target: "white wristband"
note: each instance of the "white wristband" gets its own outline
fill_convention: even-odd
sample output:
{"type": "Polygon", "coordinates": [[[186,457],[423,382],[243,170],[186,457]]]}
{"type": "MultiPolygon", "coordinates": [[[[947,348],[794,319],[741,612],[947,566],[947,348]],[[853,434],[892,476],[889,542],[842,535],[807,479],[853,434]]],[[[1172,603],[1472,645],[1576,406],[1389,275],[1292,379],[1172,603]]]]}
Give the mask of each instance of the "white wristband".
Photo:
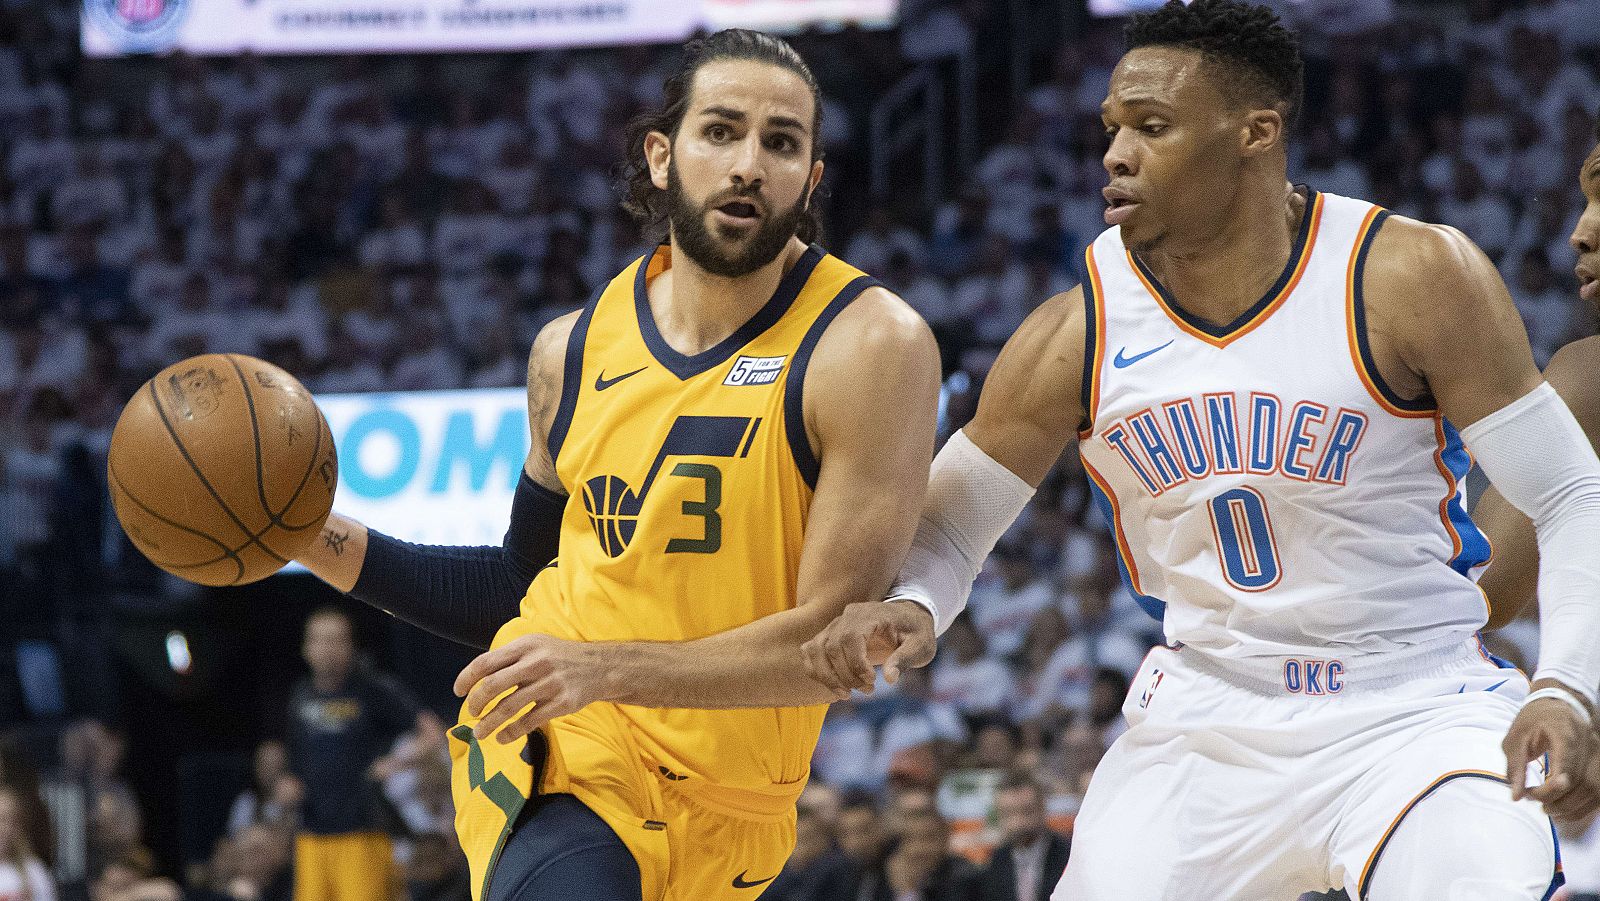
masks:
{"type": "Polygon", "coordinates": [[[1564,702],[1573,708],[1586,725],[1591,722],[1591,715],[1587,706],[1572,692],[1564,688],[1550,686],[1546,686],[1530,693],[1523,701],[1523,707],[1539,699],[1556,699],[1564,702]]]}

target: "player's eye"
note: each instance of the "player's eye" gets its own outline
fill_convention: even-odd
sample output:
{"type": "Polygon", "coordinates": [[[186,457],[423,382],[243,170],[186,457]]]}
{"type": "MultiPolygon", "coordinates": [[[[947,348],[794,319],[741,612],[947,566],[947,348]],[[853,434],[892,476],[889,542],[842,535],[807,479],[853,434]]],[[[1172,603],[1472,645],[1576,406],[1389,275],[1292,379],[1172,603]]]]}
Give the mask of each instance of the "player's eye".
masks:
{"type": "Polygon", "coordinates": [[[731,129],[724,124],[716,123],[706,127],[704,132],[705,136],[711,141],[719,143],[725,141],[731,137],[731,129]]]}
{"type": "Polygon", "coordinates": [[[1140,130],[1146,134],[1153,136],[1158,136],[1168,129],[1168,125],[1160,123],[1148,123],[1140,127],[1140,130]]]}
{"type": "Polygon", "coordinates": [[[783,153],[789,153],[798,150],[799,146],[798,141],[791,136],[786,134],[777,134],[770,137],[767,142],[769,149],[783,153]]]}
{"type": "Polygon", "coordinates": [[[1107,125],[1103,128],[1107,137],[1114,137],[1119,130],[1119,127],[1114,125],[1107,125]]]}

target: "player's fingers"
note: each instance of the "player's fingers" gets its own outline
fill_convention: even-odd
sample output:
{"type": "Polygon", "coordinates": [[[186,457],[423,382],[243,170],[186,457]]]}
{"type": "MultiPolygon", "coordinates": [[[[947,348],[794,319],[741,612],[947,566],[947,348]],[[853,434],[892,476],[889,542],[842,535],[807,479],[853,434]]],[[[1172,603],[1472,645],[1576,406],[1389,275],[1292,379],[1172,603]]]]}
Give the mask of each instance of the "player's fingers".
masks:
{"type": "Polygon", "coordinates": [[[1517,723],[1513,723],[1512,729],[1507,735],[1503,743],[1503,750],[1507,759],[1507,775],[1513,800],[1520,800],[1526,792],[1527,769],[1530,758],[1527,752],[1527,736],[1517,723]]]}
{"type": "Polygon", "coordinates": [[[507,655],[508,648],[500,648],[483,653],[472,660],[458,675],[452,685],[455,696],[465,698],[472,688],[487,674],[499,669],[507,655]]]}
{"type": "Polygon", "coordinates": [[[492,734],[523,709],[539,701],[541,696],[540,685],[527,685],[520,688],[498,701],[474,726],[474,733],[480,741],[492,734]]]}
{"type": "Polygon", "coordinates": [[[836,669],[833,658],[836,646],[841,639],[835,622],[810,642],[811,652],[806,658],[807,671],[815,680],[839,696],[848,694],[845,680],[836,669]]]}
{"type": "Polygon", "coordinates": [[[499,648],[488,651],[476,657],[458,675],[453,686],[456,696],[465,698],[476,684],[490,674],[504,669],[524,657],[527,652],[538,647],[535,640],[538,636],[523,636],[499,648]]]}
{"type": "Polygon", "coordinates": [[[1567,766],[1570,759],[1568,741],[1562,737],[1547,737],[1540,734],[1536,740],[1542,737],[1541,743],[1547,756],[1546,765],[1546,778],[1542,784],[1528,790],[1528,796],[1545,803],[1554,802],[1570,792],[1577,784],[1567,766]]]}
{"type": "Polygon", "coordinates": [[[846,638],[845,647],[846,660],[853,678],[852,686],[870,692],[876,681],[874,670],[868,660],[866,637],[857,631],[846,638]]]}
{"type": "Polygon", "coordinates": [[[905,647],[903,643],[889,657],[883,665],[882,670],[885,680],[889,685],[897,684],[900,674],[902,663],[902,658],[905,653],[905,647]]]}
{"type": "Polygon", "coordinates": [[[1600,806],[1600,801],[1587,786],[1579,784],[1556,800],[1543,804],[1546,814],[1557,819],[1574,820],[1585,818],[1600,806]]]}
{"type": "Polygon", "coordinates": [[[802,645],[802,661],[808,676],[819,683],[826,684],[823,669],[818,660],[823,654],[824,640],[828,633],[825,629],[824,632],[820,633],[802,645]]]}
{"type": "Polygon", "coordinates": [[[549,704],[541,704],[524,714],[508,725],[497,734],[496,741],[502,744],[507,744],[532,734],[544,723],[557,714],[551,712],[549,704]]]}
{"type": "Polygon", "coordinates": [[[550,698],[522,716],[503,733],[501,740],[508,742],[536,731],[555,718],[576,712],[582,705],[574,701],[572,694],[558,690],[551,693],[550,698]]]}
{"type": "Polygon", "coordinates": [[[827,663],[833,678],[830,687],[834,687],[841,698],[848,696],[849,691],[856,687],[856,681],[849,662],[847,646],[855,630],[849,629],[835,636],[828,646],[827,663]]]}

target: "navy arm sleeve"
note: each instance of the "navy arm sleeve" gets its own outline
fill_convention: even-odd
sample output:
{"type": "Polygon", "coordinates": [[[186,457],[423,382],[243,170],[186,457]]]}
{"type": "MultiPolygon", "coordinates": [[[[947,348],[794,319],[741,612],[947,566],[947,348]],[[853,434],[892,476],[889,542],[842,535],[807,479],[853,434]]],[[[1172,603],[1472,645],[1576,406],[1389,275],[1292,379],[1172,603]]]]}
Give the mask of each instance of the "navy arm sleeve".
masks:
{"type": "Polygon", "coordinates": [[[499,627],[516,616],[522,599],[534,577],[556,557],[565,497],[534,482],[524,471],[515,490],[509,527],[500,548],[414,545],[371,530],[360,575],[350,595],[432,633],[474,648],[488,649],[499,627]]]}

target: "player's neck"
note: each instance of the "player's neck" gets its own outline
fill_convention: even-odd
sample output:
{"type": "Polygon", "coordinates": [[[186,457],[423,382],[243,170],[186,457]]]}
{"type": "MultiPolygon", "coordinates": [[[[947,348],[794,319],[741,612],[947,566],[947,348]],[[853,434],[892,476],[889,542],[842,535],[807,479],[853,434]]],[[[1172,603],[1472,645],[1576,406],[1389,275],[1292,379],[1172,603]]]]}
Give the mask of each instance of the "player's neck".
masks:
{"type": "Polygon", "coordinates": [[[1234,205],[1222,219],[1222,228],[1214,234],[1167,251],[1140,255],[1168,291],[1188,313],[1219,325],[1228,324],[1256,304],[1278,279],[1291,256],[1296,235],[1307,210],[1306,198],[1280,178],[1274,186],[1250,187],[1240,191],[1234,205]]]}
{"type": "Polygon", "coordinates": [[[806,244],[792,238],[784,250],[770,263],[744,276],[729,278],[707,272],[674,245],[669,268],[654,279],[647,288],[648,300],[658,330],[673,350],[692,356],[714,347],[746,323],[772,298],[784,276],[807,250],[806,244]]]}

